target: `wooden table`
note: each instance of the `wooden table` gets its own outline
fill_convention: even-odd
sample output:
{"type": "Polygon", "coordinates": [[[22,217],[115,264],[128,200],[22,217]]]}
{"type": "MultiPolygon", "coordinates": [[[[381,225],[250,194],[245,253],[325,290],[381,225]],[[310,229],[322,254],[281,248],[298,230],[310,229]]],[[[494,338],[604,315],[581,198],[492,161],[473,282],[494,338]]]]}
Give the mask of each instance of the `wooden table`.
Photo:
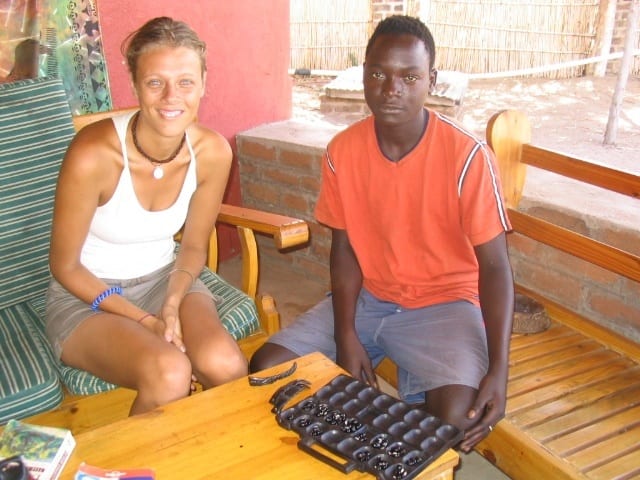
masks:
{"type": "MultiPolygon", "coordinates": [[[[268,386],[251,387],[244,378],[172,403],[148,413],[132,417],[76,435],[77,446],[62,474],[61,479],[72,479],[81,461],[101,467],[117,469],[143,467],[153,468],[159,480],[190,479],[310,479],[373,479],[371,475],[356,470],[346,475],[297,448],[298,435],[279,426],[270,410],[269,398],[278,387],[291,380],[304,378],[312,382],[311,389],[303,391],[291,400],[291,404],[313,393],[343,371],[323,355],[316,353],[298,359],[298,369],[292,376],[268,386]]],[[[453,480],[453,470],[460,458],[453,450],[449,450],[422,472],[418,479],[453,480]]],[[[291,363],[264,372],[265,375],[281,371],[291,363]]]]}

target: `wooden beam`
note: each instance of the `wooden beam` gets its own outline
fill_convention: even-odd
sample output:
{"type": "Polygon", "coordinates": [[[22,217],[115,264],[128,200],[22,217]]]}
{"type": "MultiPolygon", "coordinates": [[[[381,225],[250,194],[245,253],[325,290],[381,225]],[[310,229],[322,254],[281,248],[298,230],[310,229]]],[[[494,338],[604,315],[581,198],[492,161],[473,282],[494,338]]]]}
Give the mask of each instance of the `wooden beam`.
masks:
{"type": "Polygon", "coordinates": [[[640,281],[640,257],[633,254],[602,243],[580,234],[525,213],[510,208],[508,212],[514,231],[540,242],[558,249],[611,271],[636,281],[640,281]]]}
{"type": "Polygon", "coordinates": [[[525,164],[593,185],[635,198],[640,199],[640,176],[580,159],[558,152],[525,143],[522,147],[522,154],[521,161],[525,164]]]}

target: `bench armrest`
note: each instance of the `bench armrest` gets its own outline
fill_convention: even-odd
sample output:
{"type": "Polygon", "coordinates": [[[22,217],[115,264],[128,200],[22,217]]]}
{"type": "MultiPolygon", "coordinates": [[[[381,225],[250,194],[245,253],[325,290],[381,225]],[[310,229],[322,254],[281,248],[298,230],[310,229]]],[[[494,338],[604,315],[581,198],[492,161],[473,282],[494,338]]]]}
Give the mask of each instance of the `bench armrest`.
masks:
{"type": "MultiPolygon", "coordinates": [[[[281,249],[289,248],[306,243],[309,238],[309,229],[307,223],[303,220],[253,209],[226,204],[222,204],[218,218],[218,222],[234,226],[237,228],[240,239],[242,254],[242,290],[255,300],[259,273],[258,251],[255,233],[265,234],[273,238],[276,248],[281,249]]],[[[213,237],[209,247],[208,266],[215,271],[217,269],[218,255],[217,243],[213,237]]]]}

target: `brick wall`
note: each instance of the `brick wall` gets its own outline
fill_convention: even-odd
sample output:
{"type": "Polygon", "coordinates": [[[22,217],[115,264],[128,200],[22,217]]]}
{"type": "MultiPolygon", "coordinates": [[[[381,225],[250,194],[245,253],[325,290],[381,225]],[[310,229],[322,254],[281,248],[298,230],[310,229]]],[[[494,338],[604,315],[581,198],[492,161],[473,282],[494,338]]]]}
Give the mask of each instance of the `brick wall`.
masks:
{"type": "MultiPolygon", "coordinates": [[[[330,245],[330,231],[313,220],[313,211],[320,184],[320,164],[325,145],[340,128],[326,124],[307,124],[294,121],[287,121],[258,127],[237,136],[238,156],[244,205],[305,219],[310,225],[311,241],[306,247],[288,252],[277,252],[270,239],[259,239],[262,263],[274,262],[283,263],[308,278],[329,285],[328,261],[330,245]]],[[[517,234],[509,234],[510,255],[515,276],[518,282],[619,333],[640,342],[640,284],[556,250],[517,234]]],[[[640,254],[640,232],[636,229],[630,230],[597,218],[584,219],[560,205],[528,202],[525,195],[520,208],[547,220],[635,254],[640,254]]]]}
{"type": "MultiPolygon", "coordinates": [[[[628,24],[627,20],[631,12],[632,2],[634,0],[616,0],[616,8],[614,29],[611,41],[610,52],[621,52],[624,50],[625,38],[628,24]]],[[[615,60],[610,60],[607,65],[607,73],[612,74],[617,74],[619,71],[621,60],[617,59],[615,60]]],[[[632,66],[632,71],[634,70],[632,66]]]]}
{"type": "Polygon", "coordinates": [[[395,14],[404,14],[407,12],[405,4],[405,0],[372,0],[371,3],[372,20],[374,25],[388,16],[395,14]]]}
{"type": "Polygon", "coordinates": [[[336,126],[311,124],[290,121],[266,125],[242,133],[237,136],[237,149],[243,198],[243,205],[304,219],[309,223],[311,240],[307,246],[290,252],[278,252],[269,238],[257,238],[260,247],[261,263],[282,262],[304,276],[328,286],[329,282],[328,260],[330,245],[330,231],[316,222],[312,214],[320,185],[321,160],[327,141],[340,129],[336,126]]]}
{"type": "Polygon", "coordinates": [[[615,26],[612,38],[612,51],[616,52],[624,50],[624,45],[627,28],[627,19],[630,13],[632,5],[632,0],[617,0],[615,19],[615,26]]]}

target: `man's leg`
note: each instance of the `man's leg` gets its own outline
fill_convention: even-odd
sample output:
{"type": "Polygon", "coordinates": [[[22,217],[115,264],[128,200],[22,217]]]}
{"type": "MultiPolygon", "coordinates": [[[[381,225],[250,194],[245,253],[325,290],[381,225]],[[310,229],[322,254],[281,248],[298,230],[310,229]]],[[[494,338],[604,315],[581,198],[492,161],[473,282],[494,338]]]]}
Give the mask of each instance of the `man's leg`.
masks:
{"type": "Polygon", "coordinates": [[[417,309],[404,309],[399,307],[397,313],[384,318],[377,340],[398,366],[399,394],[410,402],[423,402],[423,392],[427,392],[426,405],[429,412],[450,423],[463,428],[469,424],[466,416],[475,399],[478,385],[486,373],[488,365],[488,357],[485,332],[480,308],[467,302],[459,301],[417,309]]]}
{"type": "MultiPolygon", "coordinates": [[[[334,336],[333,309],[330,295],[304,314],[291,325],[271,337],[253,356],[250,363],[250,372],[255,372],[312,352],[319,351],[334,361],[336,360],[336,348],[334,336]]],[[[384,350],[374,341],[382,317],[394,311],[393,305],[387,302],[379,301],[363,289],[359,296],[356,309],[356,329],[360,340],[367,351],[374,367],[384,358],[384,350]]]]}
{"type": "Polygon", "coordinates": [[[467,415],[475,400],[477,392],[475,388],[463,385],[447,385],[428,391],[426,395],[425,409],[431,414],[439,418],[444,422],[454,425],[462,431],[472,426],[478,419],[467,419],[467,415]]]}
{"type": "Polygon", "coordinates": [[[319,351],[335,361],[336,354],[333,333],[333,313],[331,301],[331,297],[327,297],[306,312],[293,323],[269,338],[267,342],[258,349],[252,357],[249,366],[249,371],[253,373],[313,352],[319,351]]]}

